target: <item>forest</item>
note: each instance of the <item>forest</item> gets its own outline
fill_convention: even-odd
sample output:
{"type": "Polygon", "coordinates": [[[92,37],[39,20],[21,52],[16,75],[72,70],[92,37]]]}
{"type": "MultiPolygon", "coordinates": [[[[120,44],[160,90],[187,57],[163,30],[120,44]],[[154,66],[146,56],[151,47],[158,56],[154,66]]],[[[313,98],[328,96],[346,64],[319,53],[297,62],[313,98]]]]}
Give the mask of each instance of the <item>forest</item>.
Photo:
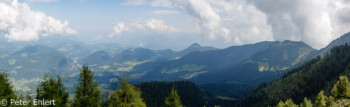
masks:
{"type": "MultiPolygon", "coordinates": [[[[287,72],[279,79],[268,83],[264,83],[259,86],[242,102],[240,106],[268,106],[280,104],[283,105],[282,101],[288,104],[293,101],[297,104],[304,102],[309,99],[304,98],[308,98],[316,104],[319,96],[324,94],[324,96],[329,96],[335,100],[339,100],[338,94],[333,92],[337,88],[341,89],[345,88],[347,90],[349,89],[348,83],[343,81],[348,80],[345,78],[350,76],[350,53],[350,47],[347,42],[346,44],[334,47],[330,52],[326,54],[322,57],[318,56],[312,59],[300,66],[294,69],[287,72]],[[341,84],[343,88],[339,88],[338,84],[341,84]],[[336,82],[340,76],[340,81],[336,82]]],[[[343,93],[349,93],[344,91],[338,90],[343,93]]],[[[326,101],[328,99],[325,97],[326,101]]]]}
{"type": "MultiPolygon", "coordinates": [[[[178,85],[173,84],[172,88],[166,88],[170,90],[164,92],[165,97],[160,97],[163,99],[155,99],[161,101],[159,105],[151,99],[145,100],[141,97],[141,92],[138,87],[142,87],[141,89],[147,90],[146,85],[147,84],[153,85],[153,83],[143,83],[138,86],[129,83],[128,79],[123,78],[117,83],[119,88],[106,98],[102,99],[100,95],[102,93],[98,87],[98,83],[94,80],[93,73],[87,66],[82,66],[82,67],[78,81],[80,81],[74,92],[74,96],[70,99],[68,92],[65,87],[60,76],[56,78],[49,74],[46,74],[41,83],[37,87],[36,96],[34,97],[28,93],[26,96],[21,93],[16,93],[11,84],[8,78],[8,75],[4,72],[0,72],[0,99],[2,99],[2,105],[4,101],[8,103],[1,106],[11,106],[18,107],[16,106],[30,107],[34,106],[65,107],[145,107],[148,105],[156,107],[160,105],[167,107],[181,107],[183,106],[180,99],[181,98],[178,94],[178,92],[174,87],[178,85]],[[47,105],[35,104],[33,99],[54,100],[55,103],[51,103],[51,105],[47,105]],[[30,103],[20,105],[12,104],[10,100],[23,101],[27,101],[30,103]],[[144,102],[149,100],[149,102],[144,102]]],[[[147,98],[151,98],[151,96],[147,96],[147,94],[142,95],[147,98]]],[[[190,90],[185,90],[190,93],[194,92],[190,90]]],[[[195,85],[192,83],[186,83],[190,85],[195,85]]],[[[176,88],[181,88],[186,89],[181,86],[176,88]]],[[[187,102],[184,104],[192,104],[187,102]]],[[[197,100],[201,102],[201,99],[197,100]]],[[[198,89],[194,91],[199,91],[198,89]]],[[[183,92],[183,90],[180,91],[183,92]]]]}

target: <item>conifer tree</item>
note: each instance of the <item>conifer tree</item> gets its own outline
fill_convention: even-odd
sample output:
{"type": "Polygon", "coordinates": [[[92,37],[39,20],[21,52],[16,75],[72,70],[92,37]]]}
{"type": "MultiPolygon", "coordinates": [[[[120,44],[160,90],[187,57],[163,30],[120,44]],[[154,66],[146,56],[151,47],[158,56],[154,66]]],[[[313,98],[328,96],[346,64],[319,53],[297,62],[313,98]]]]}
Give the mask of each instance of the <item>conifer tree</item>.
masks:
{"type": "Polygon", "coordinates": [[[326,107],[326,101],[325,103],[326,96],[324,96],[324,92],[325,91],[321,90],[317,97],[315,99],[315,106],[318,107],[326,107]]]}
{"type": "Polygon", "coordinates": [[[167,98],[166,96],[165,103],[165,107],[182,107],[182,106],[181,102],[180,97],[177,92],[174,88],[174,86],[169,96],[167,98]]]}
{"type": "Polygon", "coordinates": [[[12,87],[8,79],[8,78],[7,74],[1,71],[0,72],[0,99],[4,99],[8,101],[6,102],[10,102],[11,99],[15,99],[17,98],[13,90],[12,91],[12,87]]]}
{"type": "MultiPolygon", "coordinates": [[[[55,101],[55,106],[63,107],[68,106],[68,99],[69,95],[65,88],[64,88],[61,77],[58,76],[56,81],[51,75],[47,74],[46,74],[44,78],[44,82],[43,80],[39,85],[37,89],[37,94],[36,99],[40,99],[53,100],[55,101]]],[[[29,94],[28,96],[30,97],[29,94]]]]}
{"type": "Polygon", "coordinates": [[[130,84],[128,84],[129,80],[127,79],[122,78],[118,83],[119,87],[119,89],[114,92],[110,98],[109,105],[111,107],[146,107],[146,105],[142,100],[141,96],[141,92],[136,90],[134,85],[130,84]]]}
{"type": "Polygon", "coordinates": [[[305,97],[303,101],[303,103],[301,103],[300,107],[312,107],[312,102],[308,99],[305,97]]]}
{"type": "Polygon", "coordinates": [[[26,100],[29,101],[30,101],[28,105],[26,106],[29,107],[33,107],[34,105],[33,104],[33,100],[28,91],[27,93],[26,100]]]}
{"type": "Polygon", "coordinates": [[[89,70],[87,66],[82,66],[81,73],[80,71],[80,76],[78,80],[79,84],[76,88],[75,92],[75,96],[73,100],[73,106],[76,107],[100,107],[100,91],[98,88],[98,83],[94,81],[93,74],[94,73],[90,70],[89,70]]]}
{"type": "Polygon", "coordinates": [[[284,102],[282,101],[280,101],[277,105],[276,107],[284,107],[284,102]]]}
{"type": "Polygon", "coordinates": [[[284,107],[299,107],[291,100],[293,99],[287,99],[284,104],[284,107]]]}
{"type": "Polygon", "coordinates": [[[334,97],[330,96],[328,97],[330,98],[328,98],[326,103],[327,107],[332,106],[334,103],[334,99],[335,101],[334,97]]]}
{"type": "Polygon", "coordinates": [[[340,76],[338,81],[337,82],[334,86],[331,92],[331,95],[336,99],[350,98],[350,84],[348,78],[345,76],[340,76]]]}

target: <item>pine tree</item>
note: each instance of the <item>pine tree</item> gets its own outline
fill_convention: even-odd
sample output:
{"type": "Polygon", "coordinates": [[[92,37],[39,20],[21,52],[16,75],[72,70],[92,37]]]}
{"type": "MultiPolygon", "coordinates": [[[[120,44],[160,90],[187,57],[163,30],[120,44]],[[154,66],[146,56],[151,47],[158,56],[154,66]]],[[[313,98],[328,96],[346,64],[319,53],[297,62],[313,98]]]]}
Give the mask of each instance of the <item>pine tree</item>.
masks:
{"type": "Polygon", "coordinates": [[[312,102],[308,99],[305,97],[303,103],[301,103],[300,107],[312,107],[312,102]]]}
{"type": "Polygon", "coordinates": [[[338,78],[340,78],[334,86],[331,92],[331,95],[336,99],[350,98],[350,84],[348,78],[345,76],[341,76],[338,78]]]}
{"type": "Polygon", "coordinates": [[[55,106],[63,107],[68,106],[68,99],[69,95],[67,91],[66,90],[63,85],[62,80],[58,75],[57,80],[54,79],[51,75],[47,74],[46,73],[44,80],[39,85],[37,89],[37,94],[36,99],[41,99],[54,100],[56,105],[55,106]]]}
{"type": "Polygon", "coordinates": [[[94,81],[93,74],[94,73],[90,70],[89,70],[87,66],[82,66],[81,73],[80,71],[80,76],[78,82],[79,82],[79,86],[76,87],[75,93],[75,97],[73,100],[73,106],[76,107],[100,107],[100,91],[97,86],[98,86],[98,83],[94,81]]]}
{"type": "Polygon", "coordinates": [[[13,90],[12,91],[12,87],[8,79],[8,78],[7,74],[1,71],[0,72],[0,99],[6,99],[8,103],[9,102],[10,102],[11,99],[15,99],[17,98],[13,90]]]}
{"type": "Polygon", "coordinates": [[[282,101],[280,101],[277,105],[276,107],[284,107],[284,102],[282,101]]]}
{"type": "Polygon", "coordinates": [[[299,107],[291,100],[293,99],[287,99],[284,104],[284,107],[299,107]]]}
{"type": "Polygon", "coordinates": [[[315,106],[318,107],[326,107],[326,101],[325,103],[326,96],[324,96],[324,92],[322,89],[321,91],[315,99],[315,106]]]}
{"type": "Polygon", "coordinates": [[[122,78],[118,83],[119,87],[119,89],[114,92],[110,98],[110,102],[109,106],[112,107],[146,107],[146,105],[142,100],[141,96],[141,92],[136,90],[134,85],[130,84],[128,84],[129,80],[127,79],[122,78]]]}
{"type": "Polygon", "coordinates": [[[33,100],[28,91],[27,93],[26,100],[29,101],[30,101],[28,105],[26,106],[29,107],[33,107],[34,105],[33,104],[33,100]]]}
{"type": "Polygon", "coordinates": [[[330,96],[328,97],[330,98],[328,98],[326,103],[327,107],[332,106],[334,103],[334,99],[335,101],[334,97],[330,96]]]}
{"type": "Polygon", "coordinates": [[[165,107],[182,107],[181,100],[180,101],[180,96],[178,96],[178,94],[176,90],[175,91],[174,86],[169,96],[167,98],[166,96],[165,103],[165,107]]]}

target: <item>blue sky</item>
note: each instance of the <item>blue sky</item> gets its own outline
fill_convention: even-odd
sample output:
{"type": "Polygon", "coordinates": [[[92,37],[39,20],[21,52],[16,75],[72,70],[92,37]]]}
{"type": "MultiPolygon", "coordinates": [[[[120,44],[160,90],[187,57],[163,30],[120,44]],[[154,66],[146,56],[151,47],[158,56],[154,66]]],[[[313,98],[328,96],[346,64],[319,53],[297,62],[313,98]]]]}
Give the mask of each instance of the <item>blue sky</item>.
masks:
{"type": "MultiPolygon", "coordinates": [[[[181,27],[192,26],[188,23],[194,23],[193,17],[192,19],[188,14],[181,12],[174,14],[155,14],[151,11],[164,10],[171,10],[176,11],[178,10],[173,8],[159,7],[154,7],[147,5],[140,6],[126,5],[121,4],[125,1],[119,0],[104,0],[103,2],[95,0],[94,1],[64,0],[57,0],[59,1],[47,2],[34,2],[22,1],[27,2],[33,11],[39,11],[44,13],[57,19],[62,21],[67,20],[69,23],[69,27],[78,31],[77,37],[81,40],[85,42],[91,41],[93,39],[99,37],[106,39],[99,39],[102,41],[93,41],[96,42],[114,42],[121,43],[126,45],[139,46],[144,46],[145,44],[149,44],[148,48],[171,48],[180,49],[185,47],[195,42],[200,42],[197,38],[193,38],[193,40],[181,40],[182,38],[177,39],[164,37],[161,36],[167,35],[171,35],[173,34],[159,33],[146,33],[142,32],[140,33],[136,32],[125,34],[120,37],[108,38],[107,36],[113,32],[113,27],[116,23],[121,22],[126,22],[141,21],[149,19],[155,19],[164,20],[167,24],[171,24],[173,26],[181,27]],[[178,44],[165,44],[170,41],[178,43],[179,39],[184,43],[178,44]],[[155,46],[162,42],[165,46],[155,46]],[[153,40],[160,41],[152,45],[153,40]],[[125,38],[122,36],[126,36],[125,38]]],[[[198,36],[198,34],[187,34],[181,33],[181,35],[186,36],[198,36]]]]}
{"type": "Polygon", "coordinates": [[[350,20],[350,3],[345,0],[236,0],[129,0],[19,0],[18,2],[11,0],[0,0],[0,30],[7,32],[9,33],[1,34],[10,41],[35,41],[45,36],[64,35],[74,36],[83,42],[88,43],[114,42],[134,46],[140,46],[155,49],[163,49],[167,48],[178,49],[184,48],[195,42],[205,45],[213,46],[223,48],[234,45],[250,44],[262,41],[280,41],[287,40],[302,41],[317,49],[321,48],[325,46],[334,39],[349,31],[350,20]]]}

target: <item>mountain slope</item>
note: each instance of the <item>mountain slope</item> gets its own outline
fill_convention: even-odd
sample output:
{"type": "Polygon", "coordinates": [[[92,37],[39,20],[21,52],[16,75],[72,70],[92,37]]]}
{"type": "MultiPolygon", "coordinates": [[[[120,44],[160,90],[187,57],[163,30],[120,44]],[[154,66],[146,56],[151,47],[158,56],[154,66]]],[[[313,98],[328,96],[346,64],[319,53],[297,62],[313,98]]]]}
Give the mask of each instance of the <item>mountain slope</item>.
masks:
{"type": "Polygon", "coordinates": [[[84,65],[91,65],[89,66],[94,65],[103,65],[110,64],[110,63],[112,56],[108,53],[104,51],[97,51],[81,59],[79,62],[80,63],[84,65]]]}
{"type": "MultiPolygon", "coordinates": [[[[209,72],[214,72],[220,69],[224,69],[225,67],[229,67],[237,65],[240,62],[249,58],[255,54],[255,53],[272,45],[279,42],[261,42],[261,43],[239,46],[233,46],[225,49],[206,51],[202,51],[192,52],[182,57],[183,58],[168,61],[156,62],[145,63],[135,67],[135,73],[146,74],[140,78],[139,81],[165,80],[173,80],[190,79],[209,72]]],[[[211,81],[212,80],[202,81],[204,83],[211,81]]]]}
{"type": "Polygon", "coordinates": [[[333,47],[337,46],[342,45],[349,42],[350,40],[350,32],[347,33],[338,38],[334,40],[328,45],[324,48],[320,49],[320,52],[319,50],[318,55],[322,55],[321,56],[325,55],[325,54],[330,52],[333,47]]]}
{"type": "Polygon", "coordinates": [[[297,66],[303,63],[314,55],[317,51],[309,46],[302,42],[287,41],[283,41],[272,45],[255,53],[252,57],[240,62],[237,66],[233,66],[225,70],[210,72],[203,74],[190,80],[202,84],[203,80],[208,81],[217,81],[210,84],[205,84],[201,86],[207,93],[225,97],[232,98],[237,100],[241,100],[245,97],[257,86],[261,83],[269,81],[274,80],[282,76],[284,72],[297,66]]]}
{"type": "Polygon", "coordinates": [[[68,36],[70,37],[62,36],[49,36],[40,39],[35,43],[38,44],[43,44],[46,46],[52,47],[53,48],[57,50],[62,54],[66,56],[68,58],[76,60],[86,56],[89,54],[90,54],[90,50],[81,42],[74,36],[68,36]]]}
{"type": "Polygon", "coordinates": [[[51,72],[53,74],[72,74],[71,70],[72,71],[77,70],[72,61],[61,54],[56,50],[52,48],[44,46],[45,45],[35,45],[33,46],[29,46],[22,49],[0,60],[0,67],[10,72],[9,73],[10,77],[19,78],[27,78],[27,79],[39,77],[43,77],[45,73],[51,72]]]}
{"type": "Polygon", "coordinates": [[[182,50],[176,53],[175,54],[176,57],[181,57],[188,54],[192,52],[201,51],[213,50],[217,50],[217,48],[206,46],[201,46],[200,44],[196,43],[193,44],[189,46],[189,47],[182,50]]]}
{"type": "Polygon", "coordinates": [[[286,73],[284,75],[282,78],[271,83],[261,85],[256,89],[253,92],[242,104],[244,106],[260,106],[275,105],[281,100],[285,101],[288,98],[292,98],[296,103],[300,103],[303,99],[301,96],[310,98],[314,98],[320,90],[324,90],[326,94],[329,94],[332,87],[339,76],[344,75],[350,76],[350,47],[347,43],[346,45],[338,46],[332,49],[330,54],[321,59],[321,57],[317,57],[309,61],[301,66],[286,73]]]}
{"type": "Polygon", "coordinates": [[[135,48],[131,49],[125,50],[115,55],[113,59],[112,60],[117,62],[134,61],[141,61],[148,60],[155,56],[156,55],[152,50],[144,48],[135,48]]]}
{"type": "Polygon", "coordinates": [[[108,51],[97,51],[79,60],[79,64],[84,65],[88,65],[92,70],[97,71],[96,74],[101,75],[103,75],[103,72],[107,71],[109,72],[113,72],[116,74],[120,74],[120,73],[132,71],[134,66],[147,62],[151,60],[156,57],[157,54],[152,50],[144,48],[134,48],[130,49],[124,50],[123,51],[119,53],[115,53],[108,51]]]}
{"type": "Polygon", "coordinates": [[[286,71],[293,68],[298,66],[313,57],[317,51],[311,47],[302,42],[284,41],[277,44],[271,46],[258,52],[249,59],[245,61],[241,62],[241,63],[237,68],[233,69],[233,73],[231,78],[236,78],[233,80],[239,81],[243,81],[247,82],[250,81],[257,85],[264,81],[268,81],[273,80],[278,78],[286,71]]]}

